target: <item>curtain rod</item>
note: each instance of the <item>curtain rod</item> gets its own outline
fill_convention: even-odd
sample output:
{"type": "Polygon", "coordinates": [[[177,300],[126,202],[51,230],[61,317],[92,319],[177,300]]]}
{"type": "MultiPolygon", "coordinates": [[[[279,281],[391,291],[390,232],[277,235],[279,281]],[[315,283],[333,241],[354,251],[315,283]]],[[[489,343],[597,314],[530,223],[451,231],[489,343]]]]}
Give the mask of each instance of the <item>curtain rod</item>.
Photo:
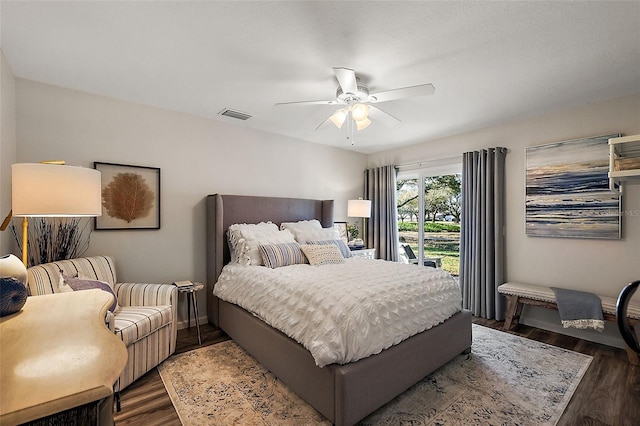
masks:
{"type": "Polygon", "coordinates": [[[452,157],[441,158],[429,160],[425,160],[412,163],[403,164],[395,166],[397,168],[403,168],[410,167],[421,166],[424,164],[431,164],[445,162],[443,163],[448,163],[449,161],[453,162],[453,160],[460,161],[462,161],[462,153],[461,155],[452,157]]]}
{"type": "MultiPolygon", "coordinates": [[[[416,167],[416,166],[420,167],[424,164],[430,165],[436,165],[439,163],[445,163],[441,165],[453,164],[453,160],[459,161],[461,162],[463,158],[463,153],[458,156],[449,157],[430,160],[425,160],[412,163],[409,163],[395,166],[398,170],[399,168],[416,167]]],[[[494,148],[487,148],[490,149],[500,149],[502,152],[507,153],[511,150],[505,147],[498,147],[494,148]]]]}

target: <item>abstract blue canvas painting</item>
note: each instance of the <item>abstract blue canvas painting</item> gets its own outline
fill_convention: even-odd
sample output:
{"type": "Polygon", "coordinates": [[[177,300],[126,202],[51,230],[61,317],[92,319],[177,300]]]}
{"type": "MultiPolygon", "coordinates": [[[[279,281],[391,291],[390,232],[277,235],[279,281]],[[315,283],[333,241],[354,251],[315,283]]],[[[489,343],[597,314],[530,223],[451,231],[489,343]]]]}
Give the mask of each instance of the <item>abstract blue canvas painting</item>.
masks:
{"type": "Polygon", "coordinates": [[[619,135],[610,135],[566,141],[526,148],[526,234],[531,236],[581,238],[620,239],[620,195],[609,190],[608,173],[608,139],[619,135]]]}

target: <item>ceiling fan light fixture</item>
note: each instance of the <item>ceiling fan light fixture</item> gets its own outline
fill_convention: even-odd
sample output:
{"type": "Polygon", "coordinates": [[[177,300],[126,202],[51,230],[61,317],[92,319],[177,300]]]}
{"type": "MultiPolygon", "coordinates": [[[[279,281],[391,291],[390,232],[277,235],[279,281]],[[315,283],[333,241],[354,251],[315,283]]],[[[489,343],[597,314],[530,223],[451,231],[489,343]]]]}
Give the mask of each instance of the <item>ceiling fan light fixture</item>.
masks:
{"type": "Polygon", "coordinates": [[[357,130],[360,131],[365,129],[371,124],[371,120],[368,118],[363,118],[365,119],[355,121],[357,130]]]}
{"type": "Polygon", "coordinates": [[[341,109],[337,111],[332,115],[330,117],[331,122],[340,130],[345,121],[347,117],[347,112],[345,109],[341,109]]]}
{"type": "Polygon", "coordinates": [[[367,119],[369,111],[369,109],[368,105],[360,103],[357,103],[351,107],[351,113],[353,118],[356,122],[361,121],[367,119]]]}

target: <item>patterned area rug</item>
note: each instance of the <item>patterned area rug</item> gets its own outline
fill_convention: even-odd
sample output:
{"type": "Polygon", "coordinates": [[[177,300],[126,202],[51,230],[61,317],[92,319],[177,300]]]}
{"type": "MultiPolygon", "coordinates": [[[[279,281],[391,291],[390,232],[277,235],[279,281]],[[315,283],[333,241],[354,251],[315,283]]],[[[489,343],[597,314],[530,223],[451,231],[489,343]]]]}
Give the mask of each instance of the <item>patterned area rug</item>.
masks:
{"type": "MultiPolygon", "coordinates": [[[[472,354],[459,356],[415,385],[362,421],[361,425],[466,425],[470,424],[493,425],[515,424],[522,425],[554,425],[558,421],[591,362],[592,357],[473,324],[472,354]]],[[[172,357],[159,367],[161,377],[184,426],[200,425],[330,425],[327,420],[279,381],[232,341],[227,341],[172,357]]]]}

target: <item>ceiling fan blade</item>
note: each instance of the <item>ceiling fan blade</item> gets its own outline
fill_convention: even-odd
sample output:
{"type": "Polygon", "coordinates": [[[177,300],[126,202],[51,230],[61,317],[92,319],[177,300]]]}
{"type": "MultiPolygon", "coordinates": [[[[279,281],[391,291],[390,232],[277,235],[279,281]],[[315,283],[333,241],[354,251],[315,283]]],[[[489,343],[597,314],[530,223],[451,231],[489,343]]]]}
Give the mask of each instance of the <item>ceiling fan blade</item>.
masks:
{"type": "Polygon", "coordinates": [[[358,92],[356,76],[354,71],[348,68],[334,67],[333,69],[337,79],[342,89],[343,93],[350,93],[355,94],[358,92]]]}
{"type": "Polygon", "coordinates": [[[435,88],[431,83],[425,84],[379,92],[369,95],[369,102],[384,102],[404,98],[422,96],[431,95],[435,93],[435,88]]]}
{"type": "Polygon", "coordinates": [[[388,127],[392,127],[400,123],[402,121],[397,118],[386,112],[372,105],[369,105],[369,117],[375,120],[380,122],[384,125],[388,127]]]}
{"type": "Polygon", "coordinates": [[[274,104],[274,106],[291,105],[334,105],[339,104],[341,103],[336,100],[316,100],[312,101],[303,101],[287,102],[283,102],[274,104]]]}

